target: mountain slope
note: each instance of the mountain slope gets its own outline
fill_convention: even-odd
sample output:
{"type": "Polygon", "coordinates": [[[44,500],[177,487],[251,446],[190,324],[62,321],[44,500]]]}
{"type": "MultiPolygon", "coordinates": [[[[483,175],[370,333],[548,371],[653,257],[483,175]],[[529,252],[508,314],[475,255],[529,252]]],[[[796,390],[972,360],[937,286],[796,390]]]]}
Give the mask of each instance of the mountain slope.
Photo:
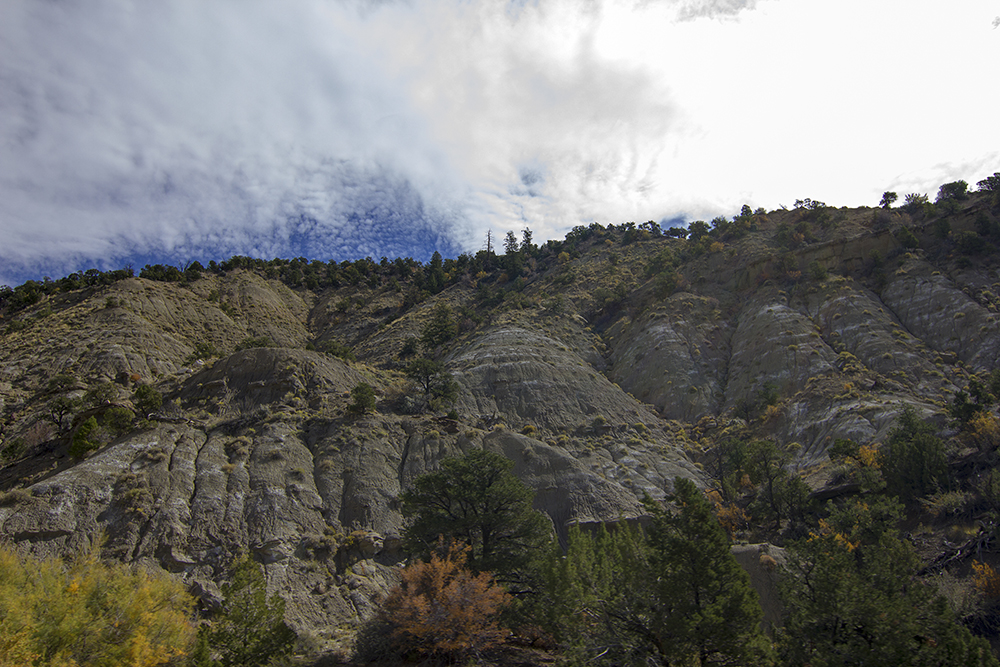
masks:
{"type": "Polygon", "coordinates": [[[696,239],[671,238],[636,225],[578,227],[565,240],[500,258],[486,253],[421,266],[411,262],[257,262],[238,257],[214,271],[185,272],[181,281],[119,275],[106,283],[40,286],[33,302],[17,291],[3,301],[0,397],[3,413],[0,532],[29,551],[44,555],[70,552],[104,535],[107,556],[161,567],[186,578],[208,606],[218,602],[217,579],[233,555],[249,548],[267,565],[270,586],[289,600],[289,621],[299,630],[332,639],[372,610],[402,561],[398,493],[444,458],[479,446],[505,454],[561,534],[568,524],[637,517],[645,494],[661,499],[678,474],[705,483],[699,462],[710,448],[731,434],[797,444],[795,466],[822,484],[829,446],[840,437],[868,444],[881,442],[904,404],[944,423],[943,409],[972,374],[996,368],[1000,350],[998,262],[988,246],[972,252],[964,240],[997,219],[988,197],[980,195],[937,214],[821,207],[738,215],[696,239]],[[442,303],[450,309],[456,336],[416,353],[439,360],[459,385],[456,402],[435,412],[403,370],[442,303]],[[136,408],[135,389],[152,385],[165,399],[163,406],[119,434],[106,433],[85,459],[69,455],[74,436],[88,417],[103,419],[113,407],[136,408]],[[348,411],[352,389],[362,382],[375,387],[377,412],[358,416],[348,411]]]}

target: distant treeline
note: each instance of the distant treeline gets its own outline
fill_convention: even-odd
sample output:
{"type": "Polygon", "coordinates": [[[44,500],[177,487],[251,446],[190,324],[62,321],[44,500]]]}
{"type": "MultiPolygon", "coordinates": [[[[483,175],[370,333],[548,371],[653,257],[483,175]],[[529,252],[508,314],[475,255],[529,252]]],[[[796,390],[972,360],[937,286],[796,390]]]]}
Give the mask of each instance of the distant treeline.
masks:
{"type": "MultiPolygon", "coordinates": [[[[494,250],[496,237],[488,236],[485,248],[475,253],[464,253],[455,258],[444,258],[436,251],[426,265],[411,257],[390,259],[383,256],[378,262],[369,257],[353,261],[309,260],[304,257],[268,260],[237,255],[220,262],[213,260],[204,265],[197,260],[181,267],[162,264],[147,264],[137,273],[141,278],[164,282],[188,283],[198,280],[205,273],[219,275],[237,269],[254,270],[269,279],[276,279],[291,287],[304,287],[311,290],[364,285],[371,288],[387,285],[401,289],[402,283],[421,292],[435,294],[467,275],[475,276],[507,273],[510,278],[522,275],[527,260],[556,259],[562,252],[577,256],[577,247],[596,235],[602,238],[615,237],[624,244],[655,236],[687,237],[687,229],[673,228],[664,232],[658,223],[651,221],[637,225],[633,222],[604,226],[598,223],[574,227],[562,241],[550,240],[541,246],[533,245],[531,229],[523,230],[520,242],[512,230],[502,243],[505,255],[498,255],[494,250]]],[[[105,286],[136,275],[132,267],[104,272],[96,269],[74,273],[57,280],[46,278],[41,281],[30,280],[14,288],[0,285],[0,309],[9,315],[37,303],[45,296],[90,287],[105,286]]]]}
{"type": "MultiPolygon", "coordinates": [[[[658,222],[578,225],[562,241],[550,240],[540,246],[533,243],[531,229],[522,230],[520,242],[514,232],[509,230],[501,244],[490,232],[482,250],[445,259],[436,251],[427,265],[410,257],[375,260],[369,257],[352,261],[293,259],[262,259],[236,255],[222,262],[210,261],[206,267],[196,260],[182,267],[159,264],[144,266],[138,276],[142,278],[166,282],[188,283],[199,279],[203,273],[221,274],[236,269],[253,270],[294,288],[303,287],[312,290],[364,285],[372,289],[387,285],[401,292],[406,284],[405,306],[421,301],[423,295],[435,294],[466,276],[488,281],[507,275],[501,282],[516,279],[539,268],[578,257],[583,243],[600,239],[624,245],[653,237],[687,239],[689,243],[679,248],[675,263],[712,250],[714,244],[736,240],[770,222],[766,210],[745,205],[732,219],[720,215],[709,222],[697,220],[684,227],[662,228],[658,222]],[[493,249],[502,244],[504,253],[498,256],[493,249]]],[[[57,280],[28,281],[17,287],[0,286],[0,312],[7,316],[39,302],[43,296],[88,287],[107,285],[134,276],[132,267],[111,271],[92,269],[57,280]]],[[[820,201],[807,198],[795,201],[793,218],[781,222],[776,228],[774,240],[781,249],[791,250],[814,241],[813,226],[834,227],[846,214],[820,201]]],[[[965,180],[942,184],[933,204],[925,194],[907,194],[898,209],[915,221],[939,219],[942,239],[947,236],[946,219],[957,211],[959,203],[973,195],[965,180]]],[[[957,239],[964,251],[980,250],[979,238],[1000,237],[1000,224],[981,213],[976,232],[957,239]]],[[[988,208],[1000,212],[1000,171],[978,183],[976,192],[989,198],[988,208]]],[[[873,217],[873,224],[899,199],[896,192],[885,192],[873,217]]]]}

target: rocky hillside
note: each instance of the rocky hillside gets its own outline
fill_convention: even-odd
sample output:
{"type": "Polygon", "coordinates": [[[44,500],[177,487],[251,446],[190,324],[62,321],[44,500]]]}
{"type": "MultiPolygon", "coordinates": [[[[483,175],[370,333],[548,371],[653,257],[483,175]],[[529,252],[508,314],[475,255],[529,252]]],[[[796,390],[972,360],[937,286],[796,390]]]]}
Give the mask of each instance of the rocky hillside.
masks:
{"type": "Polygon", "coordinates": [[[184,578],[208,608],[219,602],[218,577],[237,551],[252,550],[266,565],[270,587],[288,600],[288,621],[300,632],[335,642],[369,613],[402,562],[398,493],[443,458],[480,446],[507,455],[559,533],[569,524],[636,517],[645,494],[662,498],[677,475],[705,484],[703,454],[734,431],[795,448],[794,468],[818,488],[829,478],[827,449],[838,437],[874,445],[882,440],[905,404],[945,426],[945,408],[972,375],[998,367],[1000,278],[994,244],[1000,242],[996,197],[988,191],[929,204],[918,202],[899,209],[837,209],[806,200],[793,210],[751,211],[665,234],[654,223],[579,227],[562,240],[498,256],[485,252],[442,261],[264,262],[239,257],[211,267],[146,267],[138,276],[86,274],[3,292],[0,356],[0,407],[2,415],[0,534],[35,554],[63,554],[102,538],[106,555],[168,570],[184,578]],[[427,400],[425,389],[404,372],[410,359],[438,360],[459,386],[453,400],[427,400]],[[351,390],[365,382],[376,389],[374,411],[350,411],[351,390]],[[147,412],[135,391],[150,386],[165,400],[147,412]],[[135,415],[122,427],[108,415],[135,415]]]}

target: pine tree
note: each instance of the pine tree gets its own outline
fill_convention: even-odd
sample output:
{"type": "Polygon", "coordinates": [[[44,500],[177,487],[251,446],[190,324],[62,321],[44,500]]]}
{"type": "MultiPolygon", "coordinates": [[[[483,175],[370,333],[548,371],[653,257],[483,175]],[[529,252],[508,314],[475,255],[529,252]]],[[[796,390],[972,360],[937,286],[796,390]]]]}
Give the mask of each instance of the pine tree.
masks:
{"type": "Polygon", "coordinates": [[[649,533],[651,571],[654,579],[655,601],[651,626],[657,640],[657,647],[669,664],[696,664],[742,662],[749,664],[766,664],[769,659],[769,645],[761,629],[762,612],[757,595],[750,584],[748,574],[739,566],[731,553],[727,535],[714,516],[710,505],[691,480],[677,477],[671,499],[677,506],[676,512],[670,513],[650,501],[646,501],[653,518],[649,533]]]}
{"type": "Polygon", "coordinates": [[[213,620],[208,636],[208,642],[213,650],[218,653],[220,664],[224,667],[261,667],[269,663],[274,658],[289,654],[296,635],[284,622],[284,600],[278,595],[267,598],[264,576],[259,565],[244,554],[233,562],[230,582],[223,585],[222,590],[225,597],[224,611],[220,617],[213,620]]]}
{"type": "Polygon", "coordinates": [[[650,574],[647,545],[640,530],[622,523],[609,530],[603,523],[596,533],[583,531],[578,525],[568,529],[566,553],[555,543],[541,566],[543,584],[532,611],[546,631],[565,647],[569,662],[578,657],[580,662],[629,663],[636,657],[648,654],[652,638],[649,623],[652,599],[649,593],[650,574]]]}
{"type": "Polygon", "coordinates": [[[441,469],[418,477],[411,488],[401,495],[404,515],[413,516],[414,520],[405,533],[410,548],[416,552],[429,553],[440,536],[459,541],[469,547],[468,562],[473,571],[492,571],[504,582],[523,580],[528,563],[548,534],[548,520],[532,507],[533,492],[511,473],[513,463],[503,456],[483,450],[473,450],[459,458],[447,458],[441,461],[441,469]]]}
{"type": "Polygon", "coordinates": [[[832,513],[808,538],[790,544],[790,571],[782,580],[787,607],[781,647],[787,665],[950,665],[993,666],[998,664],[985,640],[974,638],[968,629],[959,623],[945,600],[915,576],[919,560],[911,547],[894,533],[902,508],[892,500],[853,503],[832,513]]]}
{"type": "Polygon", "coordinates": [[[445,303],[441,302],[436,305],[432,313],[431,318],[422,330],[421,342],[427,349],[432,349],[454,338],[458,333],[458,326],[454,319],[451,308],[445,303]]]}

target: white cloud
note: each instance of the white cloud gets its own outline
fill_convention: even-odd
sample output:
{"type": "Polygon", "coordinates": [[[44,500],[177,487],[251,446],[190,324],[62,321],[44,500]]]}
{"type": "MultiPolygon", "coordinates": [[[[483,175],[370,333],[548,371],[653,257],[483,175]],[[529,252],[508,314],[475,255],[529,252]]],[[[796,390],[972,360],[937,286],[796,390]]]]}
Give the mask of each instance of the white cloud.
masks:
{"type": "Polygon", "coordinates": [[[499,233],[529,225],[538,240],[559,236],[575,224],[735,213],[743,202],[770,208],[806,196],[837,204],[875,204],[884,189],[933,192],[941,182],[963,178],[971,182],[999,170],[993,94],[984,76],[1000,57],[1000,41],[991,26],[996,4],[987,0],[810,3],[806,0],[424,0],[420,2],[299,0],[283,3],[179,0],[157,3],[110,0],[47,2],[6,0],[0,10],[0,265],[14,278],[37,265],[78,268],[109,258],[159,254],[180,259],[231,254],[353,256],[480,248],[487,227],[499,233]]]}

